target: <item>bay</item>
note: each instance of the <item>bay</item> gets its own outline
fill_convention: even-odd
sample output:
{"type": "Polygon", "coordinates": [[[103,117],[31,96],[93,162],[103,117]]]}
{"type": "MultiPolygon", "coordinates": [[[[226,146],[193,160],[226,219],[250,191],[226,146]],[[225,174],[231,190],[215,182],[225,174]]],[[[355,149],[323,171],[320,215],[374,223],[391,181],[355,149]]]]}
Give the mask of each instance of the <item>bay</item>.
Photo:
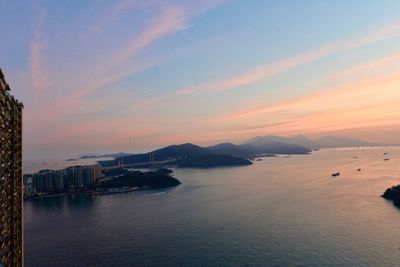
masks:
{"type": "Polygon", "coordinates": [[[247,167],[207,169],[174,169],[174,176],[182,181],[182,185],[174,188],[98,196],[57,196],[24,201],[25,249],[25,266],[32,266],[353,266],[400,266],[400,211],[379,196],[386,188],[400,183],[400,149],[395,147],[373,148],[323,149],[308,155],[268,158],[247,167]],[[341,172],[340,177],[330,177],[333,172],[341,172]]]}

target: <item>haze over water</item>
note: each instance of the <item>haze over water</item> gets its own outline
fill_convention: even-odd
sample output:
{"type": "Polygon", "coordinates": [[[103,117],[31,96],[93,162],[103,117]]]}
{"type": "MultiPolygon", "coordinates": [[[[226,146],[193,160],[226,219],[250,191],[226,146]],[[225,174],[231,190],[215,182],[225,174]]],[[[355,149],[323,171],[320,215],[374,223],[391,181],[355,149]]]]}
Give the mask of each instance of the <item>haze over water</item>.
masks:
{"type": "Polygon", "coordinates": [[[177,169],[173,175],[182,181],[182,186],[158,191],[145,191],[122,194],[91,197],[85,196],[67,196],[49,197],[25,201],[25,266],[128,266],[137,265],[156,266],[188,266],[192,265],[235,266],[399,266],[400,252],[400,212],[391,204],[378,196],[387,188],[400,182],[400,148],[381,148],[326,149],[300,156],[268,158],[247,167],[207,169],[177,169]],[[334,172],[341,172],[341,176],[334,178],[330,176],[334,172]],[[385,156],[391,160],[384,161],[385,156]]]}

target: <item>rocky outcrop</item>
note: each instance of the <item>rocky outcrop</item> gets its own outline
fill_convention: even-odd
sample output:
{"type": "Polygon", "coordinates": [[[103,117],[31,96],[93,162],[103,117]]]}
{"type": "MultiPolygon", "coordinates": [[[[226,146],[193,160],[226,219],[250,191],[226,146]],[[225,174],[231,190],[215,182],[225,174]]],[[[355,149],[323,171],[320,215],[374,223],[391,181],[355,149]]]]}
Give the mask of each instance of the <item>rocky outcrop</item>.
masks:
{"type": "Polygon", "coordinates": [[[400,208],[400,185],[398,185],[387,189],[383,194],[382,197],[388,200],[394,201],[393,202],[394,206],[400,208]]]}

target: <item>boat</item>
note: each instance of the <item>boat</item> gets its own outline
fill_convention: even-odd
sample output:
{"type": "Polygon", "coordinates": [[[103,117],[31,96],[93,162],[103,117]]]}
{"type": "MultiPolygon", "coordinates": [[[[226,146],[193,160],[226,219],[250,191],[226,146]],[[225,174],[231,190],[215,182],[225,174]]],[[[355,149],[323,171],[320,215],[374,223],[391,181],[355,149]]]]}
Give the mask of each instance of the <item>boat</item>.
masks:
{"type": "Polygon", "coordinates": [[[363,169],[360,168],[356,170],[358,171],[359,172],[363,169]]]}
{"type": "Polygon", "coordinates": [[[332,177],[335,177],[340,176],[340,172],[336,172],[338,173],[334,173],[333,172],[332,177]]]}

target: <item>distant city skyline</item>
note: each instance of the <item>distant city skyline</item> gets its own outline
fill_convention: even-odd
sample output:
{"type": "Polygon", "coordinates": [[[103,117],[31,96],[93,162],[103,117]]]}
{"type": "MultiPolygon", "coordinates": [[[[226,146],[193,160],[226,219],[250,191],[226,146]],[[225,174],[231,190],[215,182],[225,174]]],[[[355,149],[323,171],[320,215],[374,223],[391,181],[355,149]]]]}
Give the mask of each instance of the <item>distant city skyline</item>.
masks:
{"type": "Polygon", "coordinates": [[[0,28],[4,41],[0,43],[0,66],[16,97],[24,103],[24,153],[28,158],[78,154],[89,152],[146,151],[167,145],[188,142],[205,145],[228,141],[237,143],[259,135],[274,135],[291,136],[299,134],[314,137],[330,134],[357,138],[372,142],[399,143],[400,117],[400,2],[395,0],[373,1],[338,1],[332,2],[310,1],[229,1],[217,0],[195,1],[128,0],[112,1],[17,1],[5,0],[0,2],[2,21],[0,28]]]}

